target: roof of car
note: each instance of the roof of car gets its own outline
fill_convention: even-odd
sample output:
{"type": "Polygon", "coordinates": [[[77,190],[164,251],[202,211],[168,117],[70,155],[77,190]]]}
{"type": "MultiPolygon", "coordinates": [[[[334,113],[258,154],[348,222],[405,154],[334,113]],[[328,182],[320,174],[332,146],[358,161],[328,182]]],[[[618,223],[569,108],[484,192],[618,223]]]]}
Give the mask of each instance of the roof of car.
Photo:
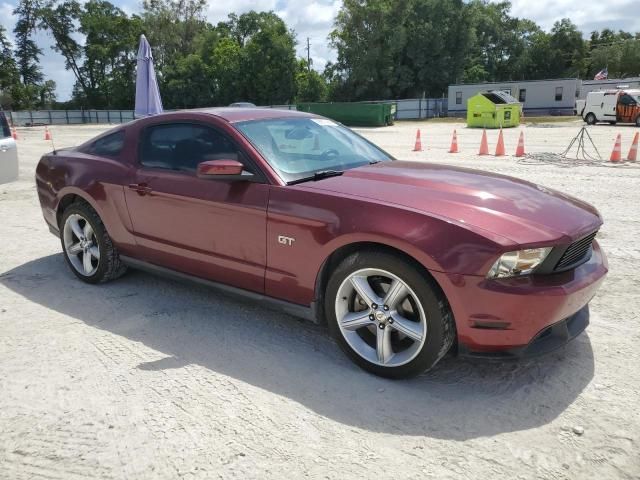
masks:
{"type": "Polygon", "coordinates": [[[231,123],[243,121],[280,118],[303,117],[310,118],[318,116],[304,112],[300,112],[296,110],[288,110],[271,108],[221,107],[219,108],[212,108],[189,110],[204,113],[208,113],[222,118],[231,123]]]}

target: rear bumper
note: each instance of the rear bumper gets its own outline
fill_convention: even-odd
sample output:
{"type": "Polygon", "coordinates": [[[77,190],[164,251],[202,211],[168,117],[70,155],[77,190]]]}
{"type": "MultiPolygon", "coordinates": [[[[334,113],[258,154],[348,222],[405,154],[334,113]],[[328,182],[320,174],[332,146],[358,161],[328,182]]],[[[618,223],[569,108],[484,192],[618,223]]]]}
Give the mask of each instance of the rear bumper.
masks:
{"type": "Polygon", "coordinates": [[[466,355],[498,357],[531,356],[550,351],[568,342],[586,328],[589,320],[588,303],[596,293],[608,270],[606,257],[595,240],[592,255],[589,261],[572,270],[554,274],[498,280],[488,280],[484,277],[446,274],[433,272],[449,301],[456,321],[459,352],[466,355]]]}

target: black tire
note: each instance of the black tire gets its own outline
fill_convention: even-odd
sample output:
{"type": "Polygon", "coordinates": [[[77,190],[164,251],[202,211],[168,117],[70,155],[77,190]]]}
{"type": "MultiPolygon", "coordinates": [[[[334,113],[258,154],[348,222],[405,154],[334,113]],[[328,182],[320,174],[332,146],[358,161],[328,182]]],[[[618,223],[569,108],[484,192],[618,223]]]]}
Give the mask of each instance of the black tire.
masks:
{"type": "Polygon", "coordinates": [[[116,279],[121,276],[126,272],[127,268],[121,261],[117,250],[108,234],[104,225],[99,216],[89,204],[83,201],[70,204],[64,211],[61,218],[59,227],[61,243],[64,257],[67,264],[73,273],[81,280],[87,283],[92,284],[107,282],[116,279]],[[88,222],[93,230],[100,254],[100,258],[95,273],[89,276],[80,273],[73,265],[66,250],[65,246],[63,230],[68,218],[74,214],[79,215],[88,222]]]}
{"type": "Polygon", "coordinates": [[[639,115],[636,119],[635,123],[636,127],[640,127],[640,117],[639,115]]]}
{"type": "Polygon", "coordinates": [[[585,118],[585,122],[589,125],[595,125],[596,121],[597,121],[595,115],[592,113],[588,113],[585,118]]]}
{"type": "Polygon", "coordinates": [[[341,262],[331,274],[325,294],[324,303],[328,326],[330,333],[348,357],[364,370],[383,377],[397,379],[416,376],[432,368],[451,349],[456,337],[455,323],[448,302],[433,279],[416,265],[398,255],[382,251],[368,250],[352,254],[341,262]],[[418,298],[426,316],[427,335],[420,351],[411,361],[402,365],[390,367],[375,364],[367,360],[353,349],[345,339],[338,325],[335,304],[340,286],[352,273],[365,268],[381,269],[394,274],[410,287],[418,298]]]}
{"type": "Polygon", "coordinates": [[[613,126],[615,126],[617,123],[617,121],[609,121],[608,123],[613,126]]]}

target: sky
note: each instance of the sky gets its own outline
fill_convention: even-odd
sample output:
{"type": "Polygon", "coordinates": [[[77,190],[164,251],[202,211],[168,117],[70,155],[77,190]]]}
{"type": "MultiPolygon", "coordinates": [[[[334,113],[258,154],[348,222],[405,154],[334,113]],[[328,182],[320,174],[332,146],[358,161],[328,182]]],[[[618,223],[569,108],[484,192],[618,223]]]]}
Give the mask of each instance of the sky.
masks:
{"type": "MultiPolygon", "coordinates": [[[[225,19],[229,13],[234,12],[239,14],[250,10],[263,11],[273,10],[296,32],[298,41],[297,52],[300,57],[306,56],[306,40],[309,36],[314,67],[320,71],[328,61],[335,60],[335,52],[328,45],[327,36],[332,28],[334,19],[342,4],[341,0],[214,0],[208,4],[207,18],[213,24],[225,19]]],[[[633,32],[640,31],[640,15],[638,15],[638,0],[610,0],[604,1],[580,0],[512,0],[511,16],[531,19],[546,30],[550,30],[555,21],[568,16],[585,35],[594,30],[600,30],[604,28],[619,29],[633,32]]],[[[58,101],[68,100],[71,95],[74,81],[73,74],[65,69],[62,57],[50,49],[52,42],[48,35],[40,32],[35,39],[44,52],[41,62],[45,77],[56,81],[58,101]]],[[[13,13],[17,0],[0,0],[0,22],[10,34],[13,30],[16,19],[13,13]]],[[[110,0],[129,14],[139,11],[141,2],[137,0],[110,0]]]]}

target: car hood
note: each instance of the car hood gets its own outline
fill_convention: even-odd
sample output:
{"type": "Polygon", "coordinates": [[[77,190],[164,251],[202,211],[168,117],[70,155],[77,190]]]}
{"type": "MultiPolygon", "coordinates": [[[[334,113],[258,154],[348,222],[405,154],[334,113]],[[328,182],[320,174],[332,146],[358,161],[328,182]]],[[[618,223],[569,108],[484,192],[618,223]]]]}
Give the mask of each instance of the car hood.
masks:
{"type": "Polygon", "coordinates": [[[359,197],[413,209],[441,218],[482,234],[497,235],[513,243],[532,246],[553,242],[570,242],[596,230],[603,223],[595,207],[572,197],[532,183],[502,175],[475,170],[442,165],[403,161],[393,161],[347,170],[343,175],[305,183],[301,187],[359,197]]]}

